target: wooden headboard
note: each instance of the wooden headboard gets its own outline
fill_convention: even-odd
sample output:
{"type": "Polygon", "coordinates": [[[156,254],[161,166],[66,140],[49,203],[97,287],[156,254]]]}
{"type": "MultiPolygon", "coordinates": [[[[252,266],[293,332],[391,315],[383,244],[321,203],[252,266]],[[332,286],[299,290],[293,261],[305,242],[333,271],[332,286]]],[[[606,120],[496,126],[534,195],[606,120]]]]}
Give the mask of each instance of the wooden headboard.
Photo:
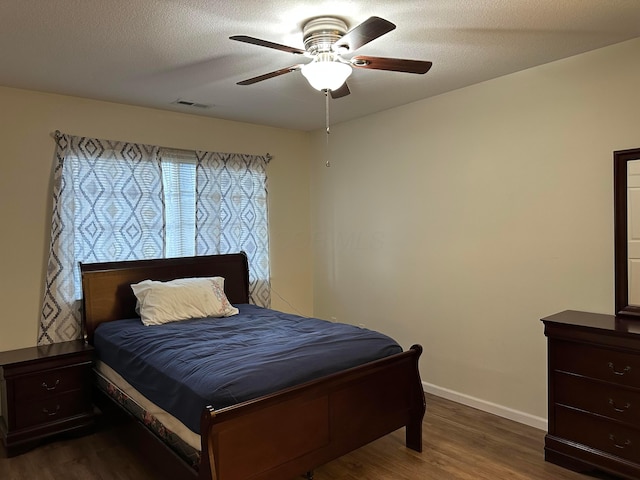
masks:
{"type": "Polygon", "coordinates": [[[179,278],[220,276],[225,278],[225,293],[232,304],[249,303],[249,277],[247,256],[243,253],[232,254],[160,259],[80,264],[83,295],[83,321],[84,333],[89,343],[93,343],[93,333],[100,323],[121,319],[134,318],[138,316],[135,311],[136,300],[130,285],[145,280],[169,281],[179,278]]]}

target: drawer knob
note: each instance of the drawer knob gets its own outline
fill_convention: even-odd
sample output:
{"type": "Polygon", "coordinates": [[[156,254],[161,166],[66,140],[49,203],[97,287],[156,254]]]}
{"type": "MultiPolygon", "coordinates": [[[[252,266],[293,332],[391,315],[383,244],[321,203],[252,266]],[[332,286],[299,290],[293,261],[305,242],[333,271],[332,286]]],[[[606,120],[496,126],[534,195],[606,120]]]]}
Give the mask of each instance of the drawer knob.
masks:
{"type": "Polygon", "coordinates": [[[609,440],[613,442],[613,444],[616,448],[623,449],[631,445],[631,440],[628,439],[623,442],[625,443],[619,443],[616,438],[615,435],[611,434],[609,436],[609,440]]]}
{"type": "Polygon", "coordinates": [[[42,388],[48,391],[52,391],[56,389],[56,388],[59,384],[60,380],[58,378],[53,385],[54,386],[50,386],[45,382],[44,381],[41,385],[42,388]]]}
{"type": "Polygon", "coordinates": [[[629,402],[625,403],[623,407],[618,407],[615,403],[615,401],[611,398],[609,398],[608,402],[612,409],[616,411],[617,412],[623,412],[627,410],[631,407],[631,403],[629,402]]]}
{"type": "Polygon", "coordinates": [[[60,410],[60,406],[58,403],[53,411],[49,411],[49,409],[45,408],[42,409],[42,412],[46,415],[52,417],[50,416],[54,416],[58,414],[60,410]]]}
{"type": "Polygon", "coordinates": [[[615,369],[613,362],[608,362],[608,366],[612,371],[615,375],[617,375],[621,376],[631,371],[631,366],[627,366],[622,369],[624,370],[619,371],[615,369]]]}

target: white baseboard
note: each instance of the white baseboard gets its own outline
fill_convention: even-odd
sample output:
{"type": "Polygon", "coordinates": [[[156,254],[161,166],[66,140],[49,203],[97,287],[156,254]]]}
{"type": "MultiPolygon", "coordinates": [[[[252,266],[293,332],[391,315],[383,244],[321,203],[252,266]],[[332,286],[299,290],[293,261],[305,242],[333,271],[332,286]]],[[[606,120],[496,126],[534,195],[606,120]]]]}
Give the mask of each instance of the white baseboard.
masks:
{"type": "Polygon", "coordinates": [[[428,383],[422,381],[424,392],[440,397],[487,412],[508,419],[542,430],[547,431],[548,427],[548,423],[547,419],[529,414],[487,401],[428,383]]]}

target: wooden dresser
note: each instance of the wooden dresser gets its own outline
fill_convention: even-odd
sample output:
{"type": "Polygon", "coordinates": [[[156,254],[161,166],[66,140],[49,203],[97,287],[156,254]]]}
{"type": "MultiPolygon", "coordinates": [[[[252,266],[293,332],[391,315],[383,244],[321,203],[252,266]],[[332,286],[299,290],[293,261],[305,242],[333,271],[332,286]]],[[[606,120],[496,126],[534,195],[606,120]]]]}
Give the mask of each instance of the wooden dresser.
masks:
{"type": "Polygon", "coordinates": [[[79,431],[93,426],[93,409],[91,399],[91,382],[93,355],[93,348],[82,341],[73,341],[44,346],[27,348],[0,353],[0,398],[2,415],[0,419],[0,436],[9,456],[20,453],[37,444],[39,440],[56,434],[79,431]]]}
{"type": "Polygon", "coordinates": [[[545,460],[579,471],[601,470],[631,479],[640,479],[640,319],[633,320],[608,315],[574,311],[565,311],[543,319],[548,340],[548,433],[545,438],[545,460]]]}

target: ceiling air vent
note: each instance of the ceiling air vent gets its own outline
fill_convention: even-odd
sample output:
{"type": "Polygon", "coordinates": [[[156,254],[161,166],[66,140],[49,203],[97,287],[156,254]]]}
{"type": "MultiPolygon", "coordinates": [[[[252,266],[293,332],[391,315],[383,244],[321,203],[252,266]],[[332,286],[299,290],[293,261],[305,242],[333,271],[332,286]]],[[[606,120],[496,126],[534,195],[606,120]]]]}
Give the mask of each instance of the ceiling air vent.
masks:
{"type": "Polygon", "coordinates": [[[209,105],[190,101],[186,100],[178,99],[171,103],[178,105],[195,108],[206,109],[213,107],[211,106],[213,105],[209,105]]]}

